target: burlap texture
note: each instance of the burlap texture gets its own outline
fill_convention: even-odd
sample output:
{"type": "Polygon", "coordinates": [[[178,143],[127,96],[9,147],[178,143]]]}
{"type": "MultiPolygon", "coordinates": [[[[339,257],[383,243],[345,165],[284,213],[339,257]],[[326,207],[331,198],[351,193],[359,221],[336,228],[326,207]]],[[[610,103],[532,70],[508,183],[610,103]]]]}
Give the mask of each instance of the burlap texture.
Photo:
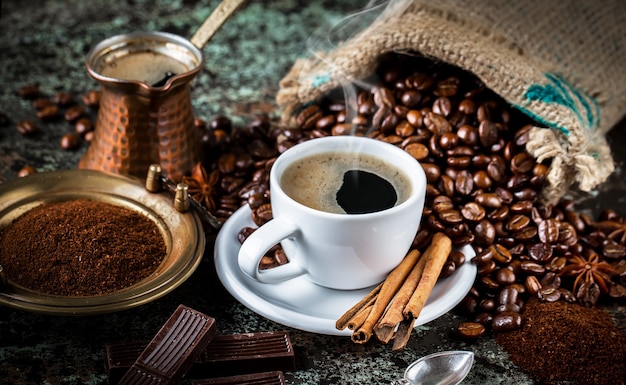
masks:
{"type": "Polygon", "coordinates": [[[624,116],[626,105],[626,3],[619,0],[598,2],[587,0],[532,1],[464,0],[413,1],[407,6],[406,0],[389,3],[387,10],[391,17],[381,17],[365,29],[327,53],[316,53],[315,57],[297,60],[281,82],[277,100],[286,118],[293,116],[303,105],[319,98],[347,81],[361,81],[372,74],[381,55],[391,52],[416,52],[458,66],[475,74],[493,91],[549,129],[534,127],[526,150],[539,161],[551,158],[551,165],[543,195],[545,201],[552,203],[563,197],[574,183],[583,191],[591,191],[614,171],[614,164],[604,134],[624,116]],[[393,6],[400,10],[393,13],[393,6]]]}

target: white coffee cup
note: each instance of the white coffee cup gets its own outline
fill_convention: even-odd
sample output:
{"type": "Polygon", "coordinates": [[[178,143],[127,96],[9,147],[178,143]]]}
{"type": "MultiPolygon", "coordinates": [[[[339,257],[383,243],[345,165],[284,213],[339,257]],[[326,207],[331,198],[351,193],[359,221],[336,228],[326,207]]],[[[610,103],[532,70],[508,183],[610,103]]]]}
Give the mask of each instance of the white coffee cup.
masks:
{"type": "MultiPolygon", "coordinates": [[[[311,281],[324,287],[347,290],[364,288],[381,282],[392,269],[397,266],[407,253],[418,229],[423,209],[427,182],[424,171],[418,161],[398,147],[375,139],[352,136],[334,136],[309,140],[292,147],[277,158],[270,172],[270,187],[273,218],[250,235],[241,246],[238,257],[239,266],[244,272],[262,283],[274,283],[304,275],[311,281]],[[281,186],[281,179],[287,168],[295,162],[317,154],[336,153],[358,153],[377,158],[402,175],[409,188],[406,199],[393,207],[374,212],[354,214],[326,212],[306,206],[291,198],[281,186]],[[282,246],[289,260],[286,264],[269,269],[259,270],[259,261],[269,249],[278,243],[282,246]]],[[[381,175],[396,187],[394,179],[381,175]]]]}

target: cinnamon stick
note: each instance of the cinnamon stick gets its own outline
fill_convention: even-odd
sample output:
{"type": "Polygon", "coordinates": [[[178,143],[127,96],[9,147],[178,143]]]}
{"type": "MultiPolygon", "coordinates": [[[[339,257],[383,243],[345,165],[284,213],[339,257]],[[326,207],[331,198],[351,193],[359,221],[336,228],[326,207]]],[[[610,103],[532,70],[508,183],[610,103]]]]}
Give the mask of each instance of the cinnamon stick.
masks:
{"type": "Polygon", "coordinates": [[[426,260],[423,273],[419,282],[413,294],[404,309],[403,313],[406,318],[417,318],[421,312],[437,281],[443,267],[451,251],[452,245],[451,239],[443,233],[437,233],[433,235],[432,242],[428,249],[430,256],[426,260]]]}
{"type": "Polygon", "coordinates": [[[401,350],[405,348],[409,340],[415,322],[415,318],[409,318],[401,321],[398,325],[398,327],[394,337],[394,342],[392,347],[392,351],[397,351],[401,350]]]}
{"type": "Polygon", "coordinates": [[[345,312],[336,322],[336,329],[341,330],[345,329],[350,321],[352,319],[375,299],[379,292],[383,284],[384,283],[380,283],[358,302],[345,312]]]}
{"type": "Polygon", "coordinates": [[[347,327],[350,330],[355,330],[362,326],[372,309],[375,302],[374,298],[369,304],[358,313],[348,322],[347,327]]]}
{"type": "Polygon", "coordinates": [[[427,258],[429,257],[429,250],[428,248],[413,268],[407,277],[382,317],[374,328],[374,333],[379,341],[386,343],[390,341],[398,324],[405,319],[403,312],[409,300],[413,294],[423,273],[427,258]]]}
{"type": "Polygon", "coordinates": [[[378,321],[385,310],[411,270],[418,261],[420,254],[418,250],[411,250],[403,260],[387,277],[383,282],[371,311],[361,327],[354,331],[352,335],[352,341],[356,343],[363,344],[367,342],[371,338],[374,326],[378,321]]]}

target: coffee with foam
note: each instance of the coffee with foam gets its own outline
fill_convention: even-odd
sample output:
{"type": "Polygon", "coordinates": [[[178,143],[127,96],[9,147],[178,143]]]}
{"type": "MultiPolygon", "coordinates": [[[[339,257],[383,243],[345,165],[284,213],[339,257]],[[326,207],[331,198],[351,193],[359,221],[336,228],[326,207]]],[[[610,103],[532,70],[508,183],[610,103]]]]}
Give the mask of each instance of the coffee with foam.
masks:
{"type": "Polygon", "coordinates": [[[347,153],[321,153],[302,158],[292,163],[283,171],[280,182],[282,188],[287,195],[299,203],[314,209],[331,213],[346,214],[362,214],[384,210],[402,203],[411,195],[411,185],[408,177],[401,171],[384,161],[374,156],[349,152],[347,153]]]}

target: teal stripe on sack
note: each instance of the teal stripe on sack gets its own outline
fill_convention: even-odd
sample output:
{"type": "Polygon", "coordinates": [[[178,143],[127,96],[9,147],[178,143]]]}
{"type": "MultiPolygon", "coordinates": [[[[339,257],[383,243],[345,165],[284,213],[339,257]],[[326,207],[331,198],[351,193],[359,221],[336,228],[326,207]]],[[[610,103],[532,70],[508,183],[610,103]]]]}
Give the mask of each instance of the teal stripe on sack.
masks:
{"type": "MultiPolygon", "coordinates": [[[[584,127],[588,129],[594,129],[598,127],[599,121],[600,109],[596,99],[579,90],[561,76],[554,73],[546,73],[545,76],[548,80],[548,83],[544,85],[536,84],[531,85],[527,90],[524,96],[529,101],[538,101],[549,104],[557,104],[565,107],[571,110],[584,127]]],[[[533,113],[529,113],[526,108],[518,107],[532,117],[542,123],[560,129],[564,134],[569,135],[569,129],[561,125],[557,122],[552,122],[540,117],[533,113]]]]}
{"type": "Polygon", "coordinates": [[[330,73],[326,73],[322,75],[316,75],[313,80],[312,85],[316,88],[330,81],[331,78],[330,73]]]}

